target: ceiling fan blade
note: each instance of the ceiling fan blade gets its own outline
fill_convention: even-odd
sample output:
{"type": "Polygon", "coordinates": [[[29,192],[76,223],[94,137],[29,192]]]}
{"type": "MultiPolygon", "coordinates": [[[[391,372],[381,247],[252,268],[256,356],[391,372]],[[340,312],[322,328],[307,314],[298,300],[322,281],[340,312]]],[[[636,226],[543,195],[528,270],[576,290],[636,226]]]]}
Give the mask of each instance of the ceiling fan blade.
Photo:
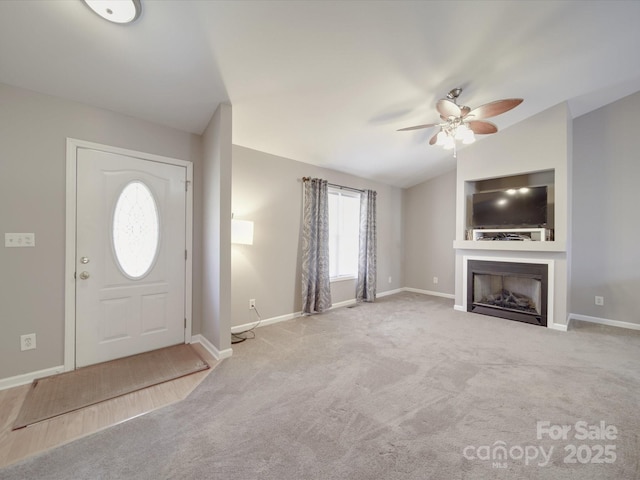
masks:
{"type": "Polygon", "coordinates": [[[441,132],[439,131],[434,134],[429,141],[429,145],[434,145],[436,143],[438,134],[441,132]]]}
{"type": "Polygon", "coordinates": [[[478,119],[489,118],[506,112],[514,108],[523,102],[523,99],[513,98],[515,99],[506,99],[494,101],[476,108],[470,112],[467,116],[472,116],[478,119]]]}
{"type": "Polygon", "coordinates": [[[433,127],[438,125],[439,124],[435,124],[431,123],[433,124],[427,124],[409,127],[408,127],[396,130],[399,131],[407,131],[421,129],[433,127]]]}
{"type": "Polygon", "coordinates": [[[447,119],[450,117],[458,117],[463,116],[460,107],[454,102],[450,100],[446,99],[441,99],[437,101],[436,107],[441,116],[447,119]]]}
{"type": "Polygon", "coordinates": [[[461,116],[463,117],[467,116],[470,112],[471,111],[470,107],[466,106],[462,106],[461,109],[461,116]]]}
{"type": "Polygon", "coordinates": [[[473,120],[473,121],[466,122],[469,128],[476,134],[492,134],[497,132],[498,130],[497,126],[490,122],[484,121],[477,121],[473,120]]]}

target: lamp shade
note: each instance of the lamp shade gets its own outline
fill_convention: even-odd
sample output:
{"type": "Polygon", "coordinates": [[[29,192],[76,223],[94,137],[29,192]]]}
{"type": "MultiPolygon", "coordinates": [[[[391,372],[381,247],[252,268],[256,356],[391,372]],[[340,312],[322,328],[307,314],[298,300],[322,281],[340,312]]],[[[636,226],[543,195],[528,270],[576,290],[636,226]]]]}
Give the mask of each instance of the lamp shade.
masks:
{"type": "Polygon", "coordinates": [[[253,245],[253,234],[254,224],[252,221],[232,219],[231,224],[231,242],[235,244],[253,245]]]}

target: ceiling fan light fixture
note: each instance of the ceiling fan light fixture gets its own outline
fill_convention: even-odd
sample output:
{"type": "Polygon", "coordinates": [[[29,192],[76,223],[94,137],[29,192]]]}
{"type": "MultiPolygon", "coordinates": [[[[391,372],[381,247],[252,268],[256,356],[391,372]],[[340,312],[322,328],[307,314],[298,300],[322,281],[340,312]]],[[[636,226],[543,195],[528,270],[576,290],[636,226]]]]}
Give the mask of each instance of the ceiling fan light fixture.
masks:
{"type": "Polygon", "coordinates": [[[462,143],[466,145],[474,143],[476,141],[474,131],[466,127],[464,132],[462,135],[462,143]]]}
{"type": "Polygon", "coordinates": [[[437,101],[436,108],[440,116],[441,123],[431,123],[403,128],[397,131],[408,131],[439,126],[440,131],[429,139],[429,145],[437,145],[449,150],[453,149],[453,155],[456,159],[456,142],[460,141],[464,146],[476,142],[476,134],[486,135],[498,132],[497,126],[490,122],[484,120],[504,113],[516,107],[522,103],[523,99],[517,98],[512,98],[494,101],[480,106],[472,110],[470,107],[458,104],[457,99],[462,92],[462,88],[454,88],[444,98],[437,101]]]}
{"type": "Polygon", "coordinates": [[[466,145],[468,145],[473,143],[476,141],[475,136],[471,130],[471,134],[466,136],[463,140],[462,143],[466,145]]]}
{"type": "Polygon", "coordinates": [[[93,11],[101,17],[113,23],[124,24],[131,23],[141,16],[142,8],[140,0],[84,0],[85,4],[93,11]]]}
{"type": "Polygon", "coordinates": [[[454,137],[450,136],[446,136],[446,138],[443,147],[445,150],[449,150],[454,149],[455,145],[455,141],[454,137]]]}
{"type": "Polygon", "coordinates": [[[462,140],[467,137],[467,132],[470,131],[468,127],[463,123],[462,123],[456,128],[455,129],[455,134],[454,136],[455,140],[462,140]]]}

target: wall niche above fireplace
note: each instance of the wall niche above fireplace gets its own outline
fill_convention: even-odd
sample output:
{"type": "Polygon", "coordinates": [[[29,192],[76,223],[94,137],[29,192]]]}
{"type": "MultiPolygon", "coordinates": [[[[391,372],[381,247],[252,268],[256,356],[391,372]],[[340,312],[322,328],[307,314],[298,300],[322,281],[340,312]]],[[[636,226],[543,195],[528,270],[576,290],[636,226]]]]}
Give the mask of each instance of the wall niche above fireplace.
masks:
{"type": "Polygon", "coordinates": [[[465,222],[466,240],[473,240],[473,229],[500,229],[545,228],[549,233],[549,239],[553,238],[552,234],[555,223],[555,170],[540,171],[502,177],[465,181],[465,222]],[[546,195],[546,210],[544,197],[546,195]]]}

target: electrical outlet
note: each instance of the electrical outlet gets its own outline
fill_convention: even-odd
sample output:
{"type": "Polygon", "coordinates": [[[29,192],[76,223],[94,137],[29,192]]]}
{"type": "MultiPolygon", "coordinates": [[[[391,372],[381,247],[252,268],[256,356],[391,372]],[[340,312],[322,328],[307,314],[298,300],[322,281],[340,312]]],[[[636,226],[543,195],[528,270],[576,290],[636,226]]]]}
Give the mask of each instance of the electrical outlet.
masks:
{"type": "Polygon", "coordinates": [[[31,334],[21,335],[20,337],[21,351],[36,349],[36,335],[37,334],[33,333],[31,334]]]}
{"type": "Polygon", "coordinates": [[[433,284],[438,284],[439,281],[438,277],[434,276],[433,279],[433,284]]]}
{"type": "Polygon", "coordinates": [[[249,302],[249,309],[255,309],[256,304],[256,300],[254,299],[250,299],[249,302]]]}
{"type": "Polygon", "coordinates": [[[595,296],[595,305],[602,306],[604,305],[604,297],[602,296],[595,296]]]}
{"type": "Polygon", "coordinates": [[[388,278],[388,283],[392,283],[392,278],[390,275],[388,278]]]}

